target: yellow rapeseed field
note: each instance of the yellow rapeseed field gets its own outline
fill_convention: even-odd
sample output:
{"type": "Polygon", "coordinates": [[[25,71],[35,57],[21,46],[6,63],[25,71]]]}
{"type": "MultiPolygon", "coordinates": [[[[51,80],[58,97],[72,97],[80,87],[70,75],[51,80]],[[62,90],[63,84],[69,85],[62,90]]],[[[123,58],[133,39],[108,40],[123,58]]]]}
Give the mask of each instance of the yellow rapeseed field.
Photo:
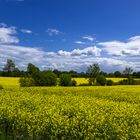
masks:
{"type": "Polygon", "coordinates": [[[101,139],[106,140],[110,139],[125,140],[133,139],[138,140],[140,139],[140,86],[122,86],[100,87],[98,86],[90,87],[33,87],[29,88],[11,87],[7,88],[2,89],[4,90],[0,90],[0,140],[18,140],[16,139],[25,140],[88,140],[101,139]]]}
{"type": "Polygon", "coordinates": [[[19,86],[19,78],[7,77],[0,77],[0,85],[5,86],[3,87],[16,86],[16,87],[19,86]]]}

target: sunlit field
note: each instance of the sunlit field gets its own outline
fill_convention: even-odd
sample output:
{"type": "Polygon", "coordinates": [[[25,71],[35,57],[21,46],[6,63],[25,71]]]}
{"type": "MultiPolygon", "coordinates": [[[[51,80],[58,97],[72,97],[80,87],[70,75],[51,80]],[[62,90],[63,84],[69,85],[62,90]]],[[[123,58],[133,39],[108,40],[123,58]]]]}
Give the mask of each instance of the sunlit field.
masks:
{"type": "MultiPolygon", "coordinates": [[[[88,84],[88,78],[73,78],[75,81],[76,79],[77,85],[84,84],[88,84]]],[[[109,79],[113,81],[114,82],[119,82],[119,81],[127,78],[107,78],[108,81],[109,79]]]]}
{"type": "Polygon", "coordinates": [[[10,87],[0,91],[0,140],[10,140],[14,139],[29,140],[59,139],[70,140],[78,140],[85,139],[89,140],[98,139],[134,139],[139,140],[140,138],[140,86],[125,86],[99,87],[93,86],[95,87],[70,87],[66,88],[62,87],[45,87],[21,88],[17,87],[11,88],[10,87]]]}
{"type": "MultiPolygon", "coordinates": [[[[4,87],[13,86],[19,86],[19,78],[7,77],[0,77],[0,85],[3,85],[4,87]]],[[[72,78],[76,80],[77,84],[77,85],[84,84],[88,84],[88,79],[86,78],[72,78]]],[[[108,78],[106,79],[110,79],[114,81],[115,82],[120,82],[118,81],[125,79],[123,78],[108,78]]]]}
{"type": "Polygon", "coordinates": [[[19,87],[19,78],[7,77],[0,77],[0,85],[2,85],[4,87],[8,87],[11,86],[9,87],[13,86],[11,87],[15,86],[17,87],[18,85],[19,87]]]}

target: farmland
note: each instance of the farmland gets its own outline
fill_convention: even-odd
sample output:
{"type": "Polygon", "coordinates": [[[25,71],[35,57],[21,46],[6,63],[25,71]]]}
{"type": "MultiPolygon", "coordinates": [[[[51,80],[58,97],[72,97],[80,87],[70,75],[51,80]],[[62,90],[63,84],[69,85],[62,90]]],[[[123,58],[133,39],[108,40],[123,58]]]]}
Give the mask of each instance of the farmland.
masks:
{"type": "MultiPolygon", "coordinates": [[[[10,140],[14,139],[29,140],[35,139],[39,140],[50,139],[85,139],[89,140],[96,139],[140,139],[140,86],[123,86],[101,87],[96,86],[92,87],[43,87],[21,88],[17,86],[9,86],[3,82],[6,85],[4,89],[0,91],[0,139],[3,140],[7,139],[10,140]]],[[[14,79],[11,84],[17,83],[17,79],[14,79]]]]}
{"type": "MultiPolygon", "coordinates": [[[[19,78],[7,77],[0,77],[0,85],[5,86],[3,87],[7,87],[11,86],[14,87],[12,86],[19,87],[19,78]]],[[[84,78],[72,78],[76,80],[77,84],[77,85],[84,84],[88,84],[88,79],[84,78]]],[[[124,79],[125,78],[108,78],[106,79],[110,79],[114,81],[115,82],[117,82],[124,79]]]]}

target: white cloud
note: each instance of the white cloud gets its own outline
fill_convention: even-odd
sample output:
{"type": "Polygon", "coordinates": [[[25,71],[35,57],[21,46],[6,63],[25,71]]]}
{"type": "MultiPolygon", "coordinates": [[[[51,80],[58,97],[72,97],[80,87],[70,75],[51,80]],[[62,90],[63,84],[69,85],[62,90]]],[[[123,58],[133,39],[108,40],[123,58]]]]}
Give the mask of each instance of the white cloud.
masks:
{"type": "MultiPolygon", "coordinates": [[[[99,45],[103,47],[94,46],[86,47],[82,49],[73,49],[72,51],[60,50],[56,52],[49,52],[42,50],[38,48],[27,47],[13,44],[14,43],[18,43],[19,39],[15,36],[17,32],[15,27],[9,27],[5,24],[1,23],[0,26],[0,58],[1,62],[0,64],[0,68],[2,68],[6,62],[7,59],[13,59],[18,67],[24,69],[26,69],[28,63],[32,63],[41,68],[42,69],[46,69],[50,68],[54,69],[56,68],[62,70],[73,70],[82,71],[86,70],[88,66],[94,63],[98,63],[101,66],[102,70],[110,72],[118,70],[122,70],[126,67],[133,67],[136,71],[140,70],[140,36],[131,37],[127,42],[116,41],[104,42],[100,42],[96,45],[99,45]],[[113,57],[116,56],[118,57],[113,57]]],[[[56,35],[60,34],[56,31],[54,29],[52,34],[49,35],[56,35]]]]}
{"type": "Polygon", "coordinates": [[[91,46],[93,47],[88,47],[81,50],[79,49],[74,49],[71,53],[71,55],[76,56],[84,56],[82,55],[86,56],[84,55],[89,56],[100,56],[101,52],[101,49],[96,47],[97,46],[91,46]]]}
{"type": "Polygon", "coordinates": [[[134,41],[135,40],[140,39],[140,36],[136,36],[129,38],[130,41],[134,41]]]}
{"type": "Polygon", "coordinates": [[[56,53],[60,56],[62,56],[73,57],[71,56],[75,57],[90,56],[100,56],[101,50],[102,49],[95,47],[97,46],[92,46],[94,47],[89,47],[82,49],[75,49],[71,51],[70,52],[61,50],[57,52],[59,53],[56,53]]]}
{"type": "Polygon", "coordinates": [[[82,38],[92,42],[97,39],[91,36],[85,36],[83,37],[82,38]]]}
{"type": "Polygon", "coordinates": [[[23,33],[28,34],[32,34],[32,31],[28,29],[21,29],[20,31],[23,33]]]}
{"type": "Polygon", "coordinates": [[[52,36],[62,34],[62,32],[56,29],[48,28],[46,32],[47,32],[49,36],[52,36]]]}
{"type": "Polygon", "coordinates": [[[104,51],[108,53],[109,55],[118,56],[128,56],[135,57],[140,56],[140,36],[134,36],[136,37],[132,37],[126,42],[115,41],[105,42],[101,42],[97,44],[101,46],[102,46],[104,51]]]}
{"type": "Polygon", "coordinates": [[[83,45],[86,43],[82,41],[75,41],[76,44],[83,45]]]}
{"type": "Polygon", "coordinates": [[[1,63],[0,67],[2,68],[8,58],[13,59],[18,67],[24,69],[26,69],[28,63],[32,63],[41,68],[42,69],[46,69],[50,68],[54,69],[57,68],[61,70],[73,70],[82,71],[86,70],[88,66],[94,63],[98,63],[101,66],[102,70],[108,71],[123,70],[127,65],[127,67],[130,66],[134,68],[135,70],[139,70],[140,68],[140,62],[133,62],[131,61],[113,58],[105,57],[100,56],[100,52],[101,50],[95,46],[91,47],[88,47],[81,50],[79,49],[75,49],[69,52],[70,51],[65,51],[61,50],[57,52],[48,52],[41,50],[38,48],[34,48],[21,46],[9,45],[0,45],[0,57],[1,63]]]}
{"type": "Polygon", "coordinates": [[[14,27],[6,27],[6,24],[1,24],[0,29],[0,44],[7,43],[7,44],[12,43],[18,43],[19,41],[19,39],[18,38],[14,36],[17,32],[16,33],[16,28],[14,27]]]}

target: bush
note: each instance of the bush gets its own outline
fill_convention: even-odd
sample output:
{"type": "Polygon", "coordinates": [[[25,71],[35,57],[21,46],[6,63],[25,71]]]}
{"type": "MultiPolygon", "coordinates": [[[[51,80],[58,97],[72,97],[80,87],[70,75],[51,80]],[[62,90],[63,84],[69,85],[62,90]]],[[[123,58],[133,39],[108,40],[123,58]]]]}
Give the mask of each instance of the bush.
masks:
{"type": "Polygon", "coordinates": [[[128,80],[126,79],[122,80],[121,79],[118,83],[120,84],[118,85],[128,85],[128,80]]]}
{"type": "Polygon", "coordinates": [[[77,84],[76,80],[72,80],[71,82],[71,86],[76,86],[77,84]]]}
{"type": "Polygon", "coordinates": [[[56,74],[51,71],[45,71],[41,73],[40,82],[40,86],[56,86],[57,84],[57,78],[56,74]]]}
{"type": "Polygon", "coordinates": [[[90,85],[86,83],[83,83],[79,84],[79,86],[90,86],[90,85]]]}
{"type": "Polygon", "coordinates": [[[98,76],[97,76],[96,80],[97,84],[101,84],[99,85],[104,86],[106,85],[106,80],[105,76],[101,75],[100,75],[98,76]]]}
{"type": "Polygon", "coordinates": [[[140,85],[140,80],[135,80],[132,78],[128,79],[126,79],[119,81],[119,84],[122,85],[140,85]]]}
{"type": "Polygon", "coordinates": [[[71,76],[68,74],[61,74],[60,76],[60,80],[59,85],[62,86],[71,86],[72,84],[71,76]]]}
{"type": "Polygon", "coordinates": [[[1,86],[0,84],[0,90],[4,89],[3,88],[2,84],[1,86]]]}
{"type": "Polygon", "coordinates": [[[110,86],[114,85],[114,82],[111,80],[107,80],[106,83],[109,87],[110,86]]]}
{"type": "Polygon", "coordinates": [[[20,81],[20,86],[23,87],[28,87],[35,86],[35,80],[33,78],[27,77],[22,77],[24,78],[20,78],[19,83],[20,81]]]}

